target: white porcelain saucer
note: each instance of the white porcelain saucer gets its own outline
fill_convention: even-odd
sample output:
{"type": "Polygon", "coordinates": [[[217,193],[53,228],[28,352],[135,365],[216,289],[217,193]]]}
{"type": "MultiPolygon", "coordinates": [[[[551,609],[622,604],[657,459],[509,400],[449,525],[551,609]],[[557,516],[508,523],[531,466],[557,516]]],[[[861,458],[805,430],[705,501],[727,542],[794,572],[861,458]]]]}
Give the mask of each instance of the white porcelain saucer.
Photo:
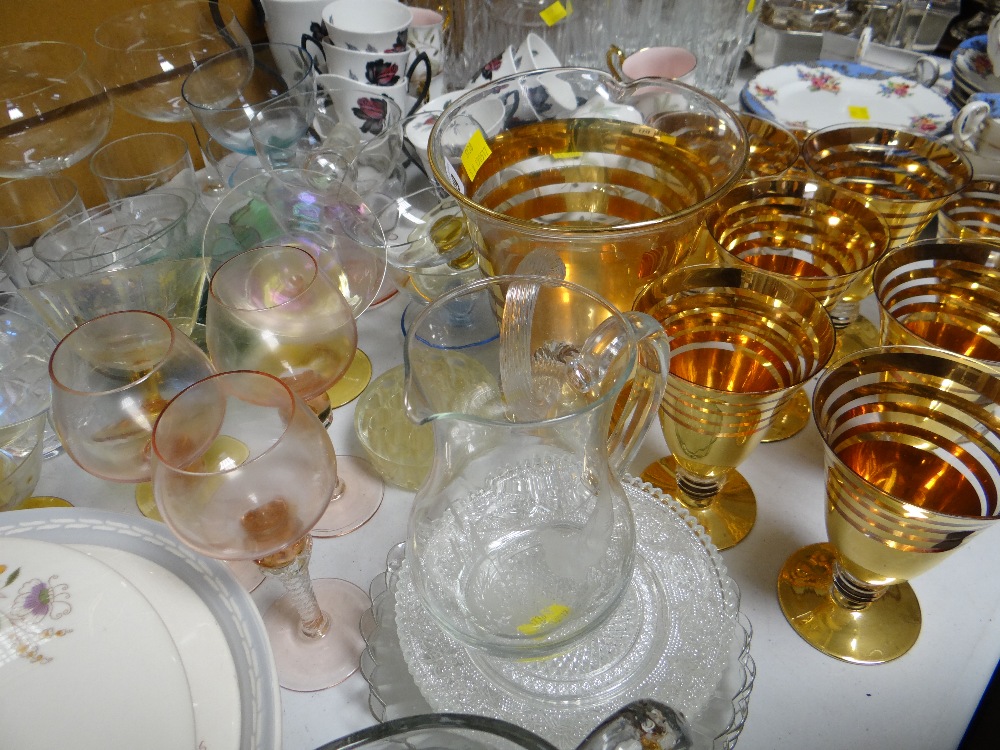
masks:
{"type": "Polygon", "coordinates": [[[705,711],[732,659],[733,644],[741,645],[738,593],[710,539],[681,505],[638,480],[628,479],[626,489],[636,520],[637,561],[632,583],[621,606],[606,624],[565,653],[543,660],[511,660],[495,658],[468,650],[445,633],[428,615],[419,601],[405,559],[400,567],[395,592],[395,620],[401,652],[416,685],[433,711],[480,714],[508,720],[533,731],[561,747],[575,747],[586,733],[618,707],[637,698],[655,698],[693,717],[705,711]]]}
{"type": "Polygon", "coordinates": [[[111,743],[118,747],[169,750],[197,747],[191,694],[181,658],[166,625],[149,601],[131,583],[107,565],[79,551],[62,545],[28,539],[4,539],[0,547],[0,673],[3,677],[4,697],[0,702],[0,725],[6,748],[73,748],[77,750],[105,750],[111,743]]]}
{"type": "Polygon", "coordinates": [[[810,131],[833,125],[875,123],[915,131],[934,136],[942,134],[949,126],[956,113],[954,105],[938,92],[904,76],[854,63],[818,61],[813,63],[791,63],[764,70],[747,82],[740,94],[741,104],[750,112],[776,121],[788,128],[810,131]]]}

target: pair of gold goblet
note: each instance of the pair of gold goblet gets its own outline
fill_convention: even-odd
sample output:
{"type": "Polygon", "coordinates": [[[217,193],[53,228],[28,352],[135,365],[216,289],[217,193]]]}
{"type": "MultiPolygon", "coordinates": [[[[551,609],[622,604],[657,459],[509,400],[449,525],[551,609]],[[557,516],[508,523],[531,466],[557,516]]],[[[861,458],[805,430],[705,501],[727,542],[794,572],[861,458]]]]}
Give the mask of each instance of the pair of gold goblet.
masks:
{"type": "Polygon", "coordinates": [[[937,563],[998,517],[1000,422],[996,407],[1000,384],[1000,246],[964,240],[924,240],[891,249],[874,265],[872,277],[879,310],[882,347],[857,353],[821,378],[814,393],[815,418],[825,445],[828,543],[811,545],[792,554],[779,575],[778,594],[782,610],[795,630],[820,651],[853,663],[879,663],[901,656],[914,644],[920,631],[920,607],[908,580],[937,563]]]}

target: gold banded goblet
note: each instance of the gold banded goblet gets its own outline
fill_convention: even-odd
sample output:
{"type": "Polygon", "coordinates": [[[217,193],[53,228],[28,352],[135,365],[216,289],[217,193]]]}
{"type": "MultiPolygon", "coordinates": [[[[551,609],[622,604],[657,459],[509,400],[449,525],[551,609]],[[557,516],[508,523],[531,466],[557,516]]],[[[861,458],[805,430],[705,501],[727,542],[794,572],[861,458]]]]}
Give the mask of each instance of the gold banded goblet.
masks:
{"type": "Polygon", "coordinates": [[[1000,244],[1000,178],[989,180],[974,180],[964,190],[948,199],[940,208],[937,215],[937,223],[938,237],[942,239],[948,238],[987,241],[1000,244]]]}
{"type": "Polygon", "coordinates": [[[865,350],[840,361],[819,379],[813,397],[814,418],[825,445],[826,525],[830,543],[811,544],[790,555],[778,577],[778,599],[786,619],[800,636],[823,653],[851,663],[880,664],[905,654],[917,640],[921,626],[920,606],[908,580],[932,567],[997,519],[1000,482],[1000,420],[994,407],[1000,396],[1000,377],[989,367],[972,359],[933,348],[896,346],[865,350]]]}
{"type": "Polygon", "coordinates": [[[873,281],[879,310],[883,343],[931,346],[971,357],[1000,369],[1000,246],[984,242],[956,240],[923,240],[891,250],[874,266],[873,281]]]}
{"type": "MultiPolygon", "coordinates": [[[[774,178],[764,178],[741,183],[723,197],[707,223],[708,231],[720,249],[722,264],[745,268],[751,267],[777,274],[800,285],[830,312],[836,333],[847,327],[852,319],[833,316],[836,309],[853,282],[867,270],[888,249],[889,231],[885,220],[861,196],[827,182],[801,175],[774,178]]],[[[806,426],[809,419],[809,397],[800,387],[775,416],[764,442],[790,438],[806,426]]],[[[838,335],[832,360],[838,358],[842,337],[838,335]]]]}
{"type": "Polygon", "coordinates": [[[659,412],[661,428],[671,454],[647,466],[641,477],[678,499],[693,513],[720,550],[732,547],[746,536],[756,521],[756,501],[752,488],[736,469],[760,442],[776,413],[795,390],[823,368],[834,350],[834,330],[828,314],[815,298],[799,286],[776,275],[749,268],[689,266],[661,277],[645,287],[636,300],[635,310],[647,313],[661,323],[671,341],[670,374],[659,412]]]}
{"type": "MultiPolygon", "coordinates": [[[[932,137],[891,127],[874,125],[837,125],[815,131],[802,143],[802,156],[808,169],[821,178],[859,194],[886,219],[890,233],[890,248],[917,240],[943,203],[968,185],[972,177],[972,168],[964,155],[952,146],[932,137]]],[[[855,280],[838,305],[834,317],[850,319],[851,323],[842,329],[840,354],[844,355],[879,343],[878,331],[874,324],[860,315],[860,302],[872,293],[870,273],[865,273],[855,280]]]]}

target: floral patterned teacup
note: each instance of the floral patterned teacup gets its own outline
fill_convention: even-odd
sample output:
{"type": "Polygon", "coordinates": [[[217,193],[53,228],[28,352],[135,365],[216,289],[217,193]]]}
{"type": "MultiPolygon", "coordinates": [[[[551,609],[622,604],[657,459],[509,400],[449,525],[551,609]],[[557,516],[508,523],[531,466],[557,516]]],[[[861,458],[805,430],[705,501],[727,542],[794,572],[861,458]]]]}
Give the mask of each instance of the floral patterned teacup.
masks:
{"type": "Polygon", "coordinates": [[[425,52],[430,60],[432,70],[435,75],[440,74],[442,68],[444,51],[444,18],[441,13],[430,9],[411,7],[413,17],[408,36],[408,47],[416,52],[425,52]]]}
{"type": "Polygon", "coordinates": [[[332,111],[339,121],[352,123],[365,141],[378,137],[391,130],[399,130],[401,139],[403,112],[398,101],[405,101],[406,93],[405,83],[390,87],[379,87],[331,74],[323,74],[316,77],[321,99],[328,110],[332,111]]]}
{"type": "Polygon", "coordinates": [[[512,75],[519,70],[515,62],[515,53],[512,46],[508,46],[505,50],[487,62],[483,66],[470,81],[470,86],[477,86],[494,81],[507,76],[512,75]]]}
{"type": "Polygon", "coordinates": [[[370,52],[402,52],[406,50],[409,27],[412,22],[412,12],[409,7],[393,0],[335,0],[323,9],[322,19],[330,41],[335,46],[370,52]]]}
{"type": "Polygon", "coordinates": [[[416,55],[410,63],[412,52],[408,49],[401,52],[389,53],[373,53],[338,47],[324,40],[323,51],[326,61],[327,73],[341,76],[375,86],[388,87],[395,86],[401,82],[422,81],[430,77],[433,68],[427,56],[416,55]],[[422,66],[422,73],[416,70],[422,66]]]}

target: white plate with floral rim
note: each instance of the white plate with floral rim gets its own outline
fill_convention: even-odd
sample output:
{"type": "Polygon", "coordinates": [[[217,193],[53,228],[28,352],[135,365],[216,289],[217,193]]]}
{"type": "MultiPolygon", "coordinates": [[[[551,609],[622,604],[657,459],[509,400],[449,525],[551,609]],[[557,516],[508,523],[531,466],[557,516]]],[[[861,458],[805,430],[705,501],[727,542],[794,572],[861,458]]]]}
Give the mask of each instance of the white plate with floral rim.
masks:
{"type": "Polygon", "coordinates": [[[750,112],[776,121],[789,128],[811,131],[834,125],[872,123],[896,127],[929,135],[938,135],[946,131],[956,113],[955,107],[943,96],[932,89],[902,75],[854,63],[819,61],[812,63],[791,63],[764,70],[747,82],[740,94],[741,104],[750,112]]]}
{"type": "MultiPolygon", "coordinates": [[[[274,750],[281,747],[281,702],[272,653],[257,607],[225,563],[207,558],[182,545],[163,524],[140,517],[76,507],[17,511],[0,515],[0,553],[10,538],[26,538],[85,548],[101,547],[130,554],[156,565],[173,575],[197,596],[211,615],[227,642],[239,688],[239,730],[238,747],[242,750],[274,750]]],[[[233,717],[216,717],[217,721],[229,721],[233,717]]],[[[217,750],[214,746],[205,744],[206,750],[217,750]]],[[[174,606],[183,606],[179,597],[174,606]]],[[[226,671],[221,677],[228,679],[230,675],[226,671]]],[[[133,747],[148,747],[141,743],[133,747]]],[[[107,558],[116,557],[112,551],[107,558]]]]}
{"type": "Polygon", "coordinates": [[[6,538],[0,544],[0,664],[5,696],[0,702],[0,735],[6,748],[72,748],[99,750],[109,746],[167,750],[196,747],[195,721],[190,690],[179,652],[162,618],[144,596],[118,572],[82,552],[63,545],[25,538],[6,538]]]}

